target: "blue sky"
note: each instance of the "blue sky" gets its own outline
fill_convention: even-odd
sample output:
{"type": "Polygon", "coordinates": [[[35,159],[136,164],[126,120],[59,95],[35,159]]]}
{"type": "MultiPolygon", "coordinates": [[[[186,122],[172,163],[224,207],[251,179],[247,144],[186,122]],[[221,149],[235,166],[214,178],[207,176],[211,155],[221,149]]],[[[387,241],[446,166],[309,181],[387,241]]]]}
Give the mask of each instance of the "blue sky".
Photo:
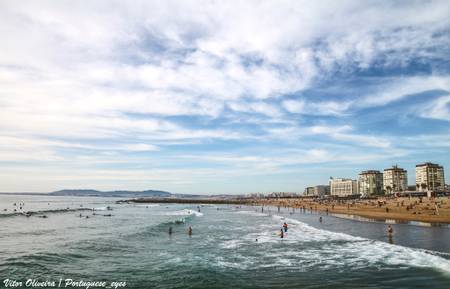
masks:
{"type": "Polygon", "coordinates": [[[395,164],[408,170],[409,184],[415,183],[415,164],[427,161],[436,162],[450,169],[450,3],[446,1],[135,1],[93,1],[81,3],[70,1],[0,1],[0,191],[49,191],[66,188],[123,189],[159,189],[182,193],[241,193],[283,191],[300,192],[307,186],[327,183],[330,176],[356,178],[360,170],[373,169],[381,170],[395,164]]]}

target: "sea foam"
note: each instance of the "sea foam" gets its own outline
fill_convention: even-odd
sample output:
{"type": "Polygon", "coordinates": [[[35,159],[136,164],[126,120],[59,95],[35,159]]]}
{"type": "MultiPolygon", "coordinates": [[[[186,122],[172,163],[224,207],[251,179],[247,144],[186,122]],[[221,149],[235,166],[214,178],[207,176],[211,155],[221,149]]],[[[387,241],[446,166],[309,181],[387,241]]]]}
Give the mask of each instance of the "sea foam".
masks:
{"type": "Polygon", "coordinates": [[[203,213],[188,209],[184,209],[182,210],[169,212],[165,213],[165,215],[172,216],[187,216],[192,215],[199,216],[197,217],[203,216],[203,213]]]}
{"type": "MultiPolygon", "coordinates": [[[[320,265],[324,269],[346,268],[359,269],[367,268],[367,266],[397,268],[402,267],[406,268],[411,267],[431,268],[450,275],[450,260],[445,258],[446,254],[423,249],[411,248],[384,242],[316,228],[298,220],[277,215],[272,215],[273,222],[269,227],[265,223],[259,226],[259,232],[252,232],[235,239],[224,241],[220,247],[224,249],[236,249],[243,246],[265,246],[263,257],[271,259],[269,263],[258,261],[261,259],[256,259],[252,266],[267,267],[295,267],[302,270],[320,265]],[[288,223],[289,227],[288,232],[282,240],[277,234],[283,222],[288,223]]],[[[228,265],[222,259],[221,266],[228,265]]]]}

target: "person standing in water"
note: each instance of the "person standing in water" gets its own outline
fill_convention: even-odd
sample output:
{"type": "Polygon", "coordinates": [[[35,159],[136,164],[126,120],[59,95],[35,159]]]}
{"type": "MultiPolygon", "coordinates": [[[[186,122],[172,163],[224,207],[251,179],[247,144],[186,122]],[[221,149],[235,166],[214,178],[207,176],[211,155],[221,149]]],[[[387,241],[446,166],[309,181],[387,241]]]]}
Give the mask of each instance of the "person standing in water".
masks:
{"type": "Polygon", "coordinates": [[[388,225],[388,227],[387,231],[389,236],[392,236],[393,232],[393,229],[391,225],[388,225]]]}
{"type": "Polygon", "coordinates": [[[192,234],[192,230],[191,225],[188,230],[188,235],[191,236],[192,234]]]}
{"type": "Polygon", "coordinates": [[[322,217],[320,216],[319,218],[319,222],[322,223],[322,217]]]}
{"type": "Polygon", "coordinates": [[[280,238],[284,239],[282,238],[284,238],[284,233],[283,229],[280,229],[280,238]]]}
{"type": "Polygon", "coordinates": [[[172,235],[172,227],[169,227],[169,232],[168,230],[169,235],[172,235]]]}
{"type": "Polygon", "coordinates": [[[283,225],[284,231],[285,232],[287,233],[288,228],[288,225],[285,221],[283,225]]]}
{"type": "Polygon", "coordinates": [[[387,230],[388,236],[388,240],[390,244],[394,244],[393,239],[393,229],[391,225],[389,225],[387,230]]]}

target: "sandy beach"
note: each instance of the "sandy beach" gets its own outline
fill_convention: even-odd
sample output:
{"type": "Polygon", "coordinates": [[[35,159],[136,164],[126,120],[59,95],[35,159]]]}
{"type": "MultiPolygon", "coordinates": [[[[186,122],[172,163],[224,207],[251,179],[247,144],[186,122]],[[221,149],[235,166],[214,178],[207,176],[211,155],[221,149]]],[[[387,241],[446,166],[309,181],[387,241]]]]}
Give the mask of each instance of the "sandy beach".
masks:
{"type": "Polygon", "coordinates": [[[391,219],[407,221],[432,222],[433,223],[450,223],[450,197],[439,197],[435,198],[403,197],[401,198],[382,198],[366,200],[326,200],[308,199],[290,198],[268,199],[256,199],[252,201],[254,205],[288,207],[296,209],[302,209],[341,214],[355,215],[375,219],[391,219]]]}
{"type": "Polygon", "coordinates": [[[412,221],[436,223],[446,223],[450,224],[450,196],[433,198],[421,197],[406,197],[392,198],[380,197],[376,199],[334,200],[322,200],[310,198],[276,198],[254,199],[212,199],[160,198],[145,198],[129,200],[123,202],[148,203],[161,203],[212,204],[246,205],[279,207],[310,210],[338,214],[355,215],[363,217],[381,220],[391,219],[402,221],[412,221]]]}

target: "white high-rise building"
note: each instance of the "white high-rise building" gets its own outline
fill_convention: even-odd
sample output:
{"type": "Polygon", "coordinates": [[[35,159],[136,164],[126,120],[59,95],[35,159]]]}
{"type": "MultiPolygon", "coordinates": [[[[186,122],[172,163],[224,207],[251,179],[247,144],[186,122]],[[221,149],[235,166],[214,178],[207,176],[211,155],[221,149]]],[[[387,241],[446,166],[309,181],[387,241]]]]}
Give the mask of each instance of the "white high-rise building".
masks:
{"type": "Polygon", "coordinates": [[[368,170],[366,171],[362,171],[359,175],[359,193],[363,196],[378,195],[382,194],[383,186],[383,175],[380,171],[376,170],[368,170]]]}
{"type": "Polygon", "coordinates": [[[402,168],[399,168],[398,166],[394,166],[391,168],[384,169],[383,176],[383,188],[387,194],[406,191],[408,189],[407,172],[407,171],[402,168]]]}
{"type": "Polygon", "coordinates": [[[444,168],[437,164],[428,162],[426,163],[416,165],[416,189],[419,191],[440,191],[445,189],[444,168]]]}
{"type": "Polygon", "coordinates": [[[356,180],[341,178],[331,178],[329,183],[330,185],[330,194],[333,196],[346,197],[344,196],[357,195],[358,193],[358,183],[356,180]]]}

